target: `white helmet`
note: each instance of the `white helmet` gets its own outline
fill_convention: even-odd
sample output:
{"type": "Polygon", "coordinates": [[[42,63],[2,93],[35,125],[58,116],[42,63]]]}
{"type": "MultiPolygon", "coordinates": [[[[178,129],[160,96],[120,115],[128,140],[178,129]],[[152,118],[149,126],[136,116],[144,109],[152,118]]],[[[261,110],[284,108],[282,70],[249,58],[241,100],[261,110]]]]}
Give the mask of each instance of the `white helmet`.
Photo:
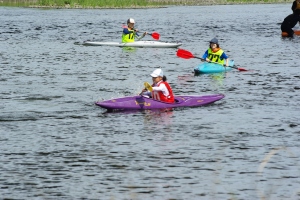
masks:
{"type": "Polygon", "coordinates": [[[156,69],[156,71],[155,69],[151,75],[150,73],[150,76],[155,77],[160,77],[158,76],[163,77],[163,73],[162,69],[156,69]]]}
{"type": "Polygon", "coordinates": [[[127,20],[127,24],[130,23],[135,23],[135,20],[132,18],[130,18],[127,20]]]}

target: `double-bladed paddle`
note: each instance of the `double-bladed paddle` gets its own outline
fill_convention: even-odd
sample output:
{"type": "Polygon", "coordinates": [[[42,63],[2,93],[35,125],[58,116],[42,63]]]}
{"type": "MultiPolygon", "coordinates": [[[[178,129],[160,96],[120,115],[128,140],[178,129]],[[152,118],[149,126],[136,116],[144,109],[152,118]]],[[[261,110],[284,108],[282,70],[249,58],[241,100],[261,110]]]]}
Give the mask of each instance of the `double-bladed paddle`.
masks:
{"type": "MultiPolygon", "coordinates": [[[[196,58],[200,59],[202,61],[206,61],[206,60],[200,57],[195,56],[190,52],[186,50],[182,49],[178,49],[177,52],[177,56],[185,59],[196,58]]],[[[227,66],[224,64],[223,66],[232,68],[236,69],[240,71],[249,71],[243,68],[239,68],[234,66],[227,66]]],[[[213,62],[209,62],[212,63],[218,64],[220,63],[213,62]]]]}
{"type": "Polygon", "coordinates": [[[153,91],[153,89],[151,85],[147,82],[144,82],[144,84],[145,88],[151,92],[153,91]]]}
{"type": "MultiPolygon", "coordinates": [[[[151,92],[153,91],[153,89],[151,85],[147,82],[144,82],[145,89],[151,92]]],[[[143,90],[142,92],[138,95],[142,95],[143,94],[143,90]]]]}
{"type": "MultiPolygon", "coordinates": [[[[159,40],[160,36],[160,34],[156,32],[152,32],[154,33],[147,33],[147,35],[151,35],[153,39],[158,40],[159,40]]],[[[138,32],[140,32],[139,30],[138,32]]]]}
{"type": "Polygon", "coordinates": [[[154,32],[150,34],[149,33],[147,34],[151,35],[153,39],[158,40],[159,40],[160,36],[160,34],[156,32],[154,32]]]}
{"type": "MultiPolygon", "coordinates": [[[[147,34],[152,36],[153,39],[158,40],[159,40],[160,36],[160,34],[156,32],[152,32],[154,33],[147,33],[147,34]]],[[[129,28],[127,26],[123,25],[122,28],[129,28]]],[[[139,30],[138,32],[140,32],[139,30]]]]}

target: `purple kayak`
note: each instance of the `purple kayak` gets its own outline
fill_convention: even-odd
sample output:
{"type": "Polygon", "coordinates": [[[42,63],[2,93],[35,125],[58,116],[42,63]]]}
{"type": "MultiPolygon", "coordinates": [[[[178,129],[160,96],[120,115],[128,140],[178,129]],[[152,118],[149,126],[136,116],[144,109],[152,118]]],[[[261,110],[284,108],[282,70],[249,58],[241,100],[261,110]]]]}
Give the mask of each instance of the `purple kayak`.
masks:
{"type": "Polygon", "coordinates": [[[169,108],[186,107],[196,107],[206,105],[215,102],[224,98],[224,94],[214,94],[210,95],[206,95],[202,96],[195,95],[191,95],[175,96],[175,103],[169,103],[158,101],[153,99],[138,95],[139,96],[131,96],[103,101],[96,102],[95,104],[98,106],[105,108],[109,110],[140,110],[163,109],[169,108]]]}

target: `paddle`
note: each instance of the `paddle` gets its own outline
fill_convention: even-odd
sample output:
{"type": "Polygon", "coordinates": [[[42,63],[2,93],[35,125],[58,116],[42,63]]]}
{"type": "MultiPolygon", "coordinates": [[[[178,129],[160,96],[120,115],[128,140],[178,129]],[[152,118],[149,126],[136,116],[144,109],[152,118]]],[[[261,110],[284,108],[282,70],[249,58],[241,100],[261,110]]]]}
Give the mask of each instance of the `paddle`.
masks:
{"type": "MultiPolygon", "coordinates": [[[[178,49],[177,52],[177,56],[185,59],[196,58],[200,59],[202,61],[206,61],[206,60],[200,57],[195,56],[190,52],[186,50],[180,49],[178,49]]],[[[234,66],[227,66],[224,64],[223,66],[232,68],[236,69],[240,71],[249,71],[243,68],[239,68],[234,66]]],[[[210,63],[214,63],[218,64],[220,63],[212,62],[210,63]]]]}
{"type": "Polygon", "coordinates": [[[156,32],[154,32],[150,34],[149,33],[147,34],[151,35],[153,39],[158,40],[159,40],[160,36],[160,34],[156,32]]]}
{"type": "Polygon", "coordinates": [[[153,89],[151,85],[147,82],[144,82],[144,84],[145,88],[151,92],[153,91],[153,89]]]}
{"type": "MultiPolygon", "coordinates": [[[[147,34],[152,36],[153,39],[158,40],[159,40],[160,36],[160,34],[156,32],[152,32],[154,33],[147,33],[147,34]]],[[[123,25],[122,24],[122,28],[129,28],[127,26],[123,25]]],[[[140,32],[139,30],[138,32],[140,32]]]]}
{"type": "MultiPolygon", "coordinates": [[[[147,82],[144,82],[145,89],[151,92],[153,91],[153,89],[151,85],[147,82]]],[[[138,95],[141,95],[142,97],[143,91],[138,95]]]]}

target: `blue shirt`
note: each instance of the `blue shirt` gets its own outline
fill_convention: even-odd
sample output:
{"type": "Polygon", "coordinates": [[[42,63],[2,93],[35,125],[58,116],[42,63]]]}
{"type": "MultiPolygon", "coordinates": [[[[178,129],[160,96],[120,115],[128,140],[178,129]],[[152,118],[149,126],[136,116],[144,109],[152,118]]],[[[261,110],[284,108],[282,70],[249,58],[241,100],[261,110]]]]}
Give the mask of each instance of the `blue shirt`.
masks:
{"type": "MultiPolygon", "coordinates": [[[[228,59],[228,56],[223,52],[220,58],[221,60],[226,59],[224,60],[228,59]]],[[[205,59],[208,57],[208,50],[205,50],[207,51],[203,54],[202,58],[205,59]]]]}

